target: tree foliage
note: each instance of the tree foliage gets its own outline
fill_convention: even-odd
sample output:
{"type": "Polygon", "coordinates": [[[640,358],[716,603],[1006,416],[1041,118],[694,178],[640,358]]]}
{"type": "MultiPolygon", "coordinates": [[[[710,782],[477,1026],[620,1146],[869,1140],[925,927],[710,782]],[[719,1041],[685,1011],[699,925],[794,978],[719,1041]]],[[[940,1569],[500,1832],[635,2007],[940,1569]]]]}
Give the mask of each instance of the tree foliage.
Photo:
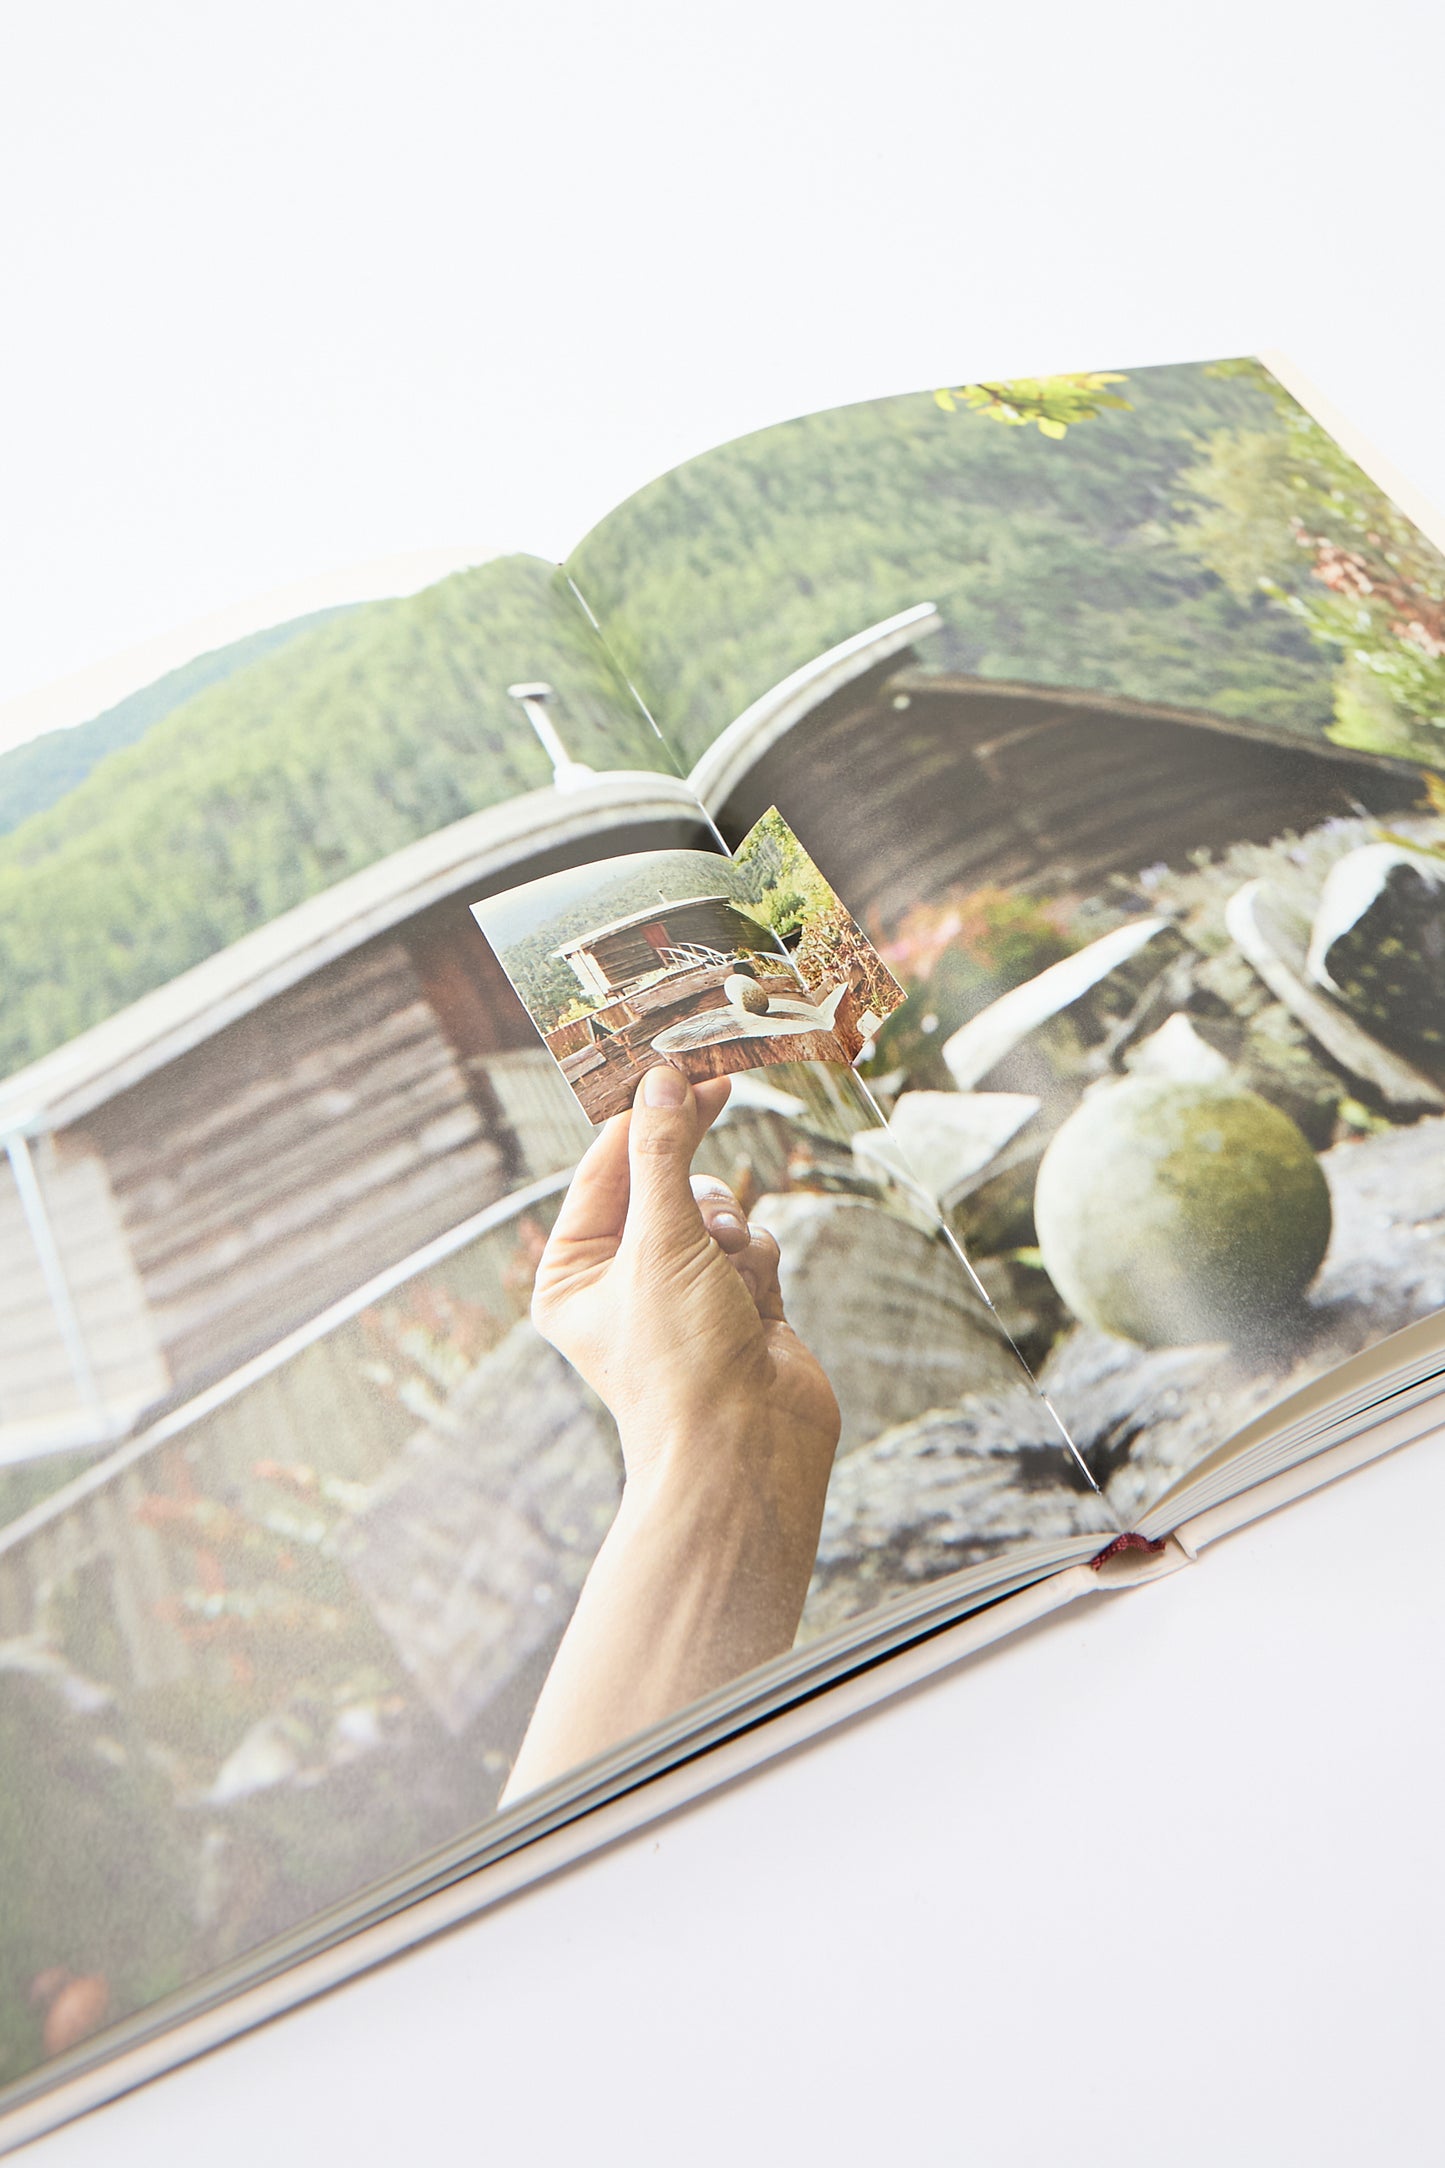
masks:
{"type": "Polygon", "coordinates": [[[961,408],[984,414],[1009,427],[1036,425],[1042,435],[1061,440],[1071,425],[1096,416],[1104,408],[1130,410],[1130,402],[1104,388],[1128,379],[1119,373],[1096,372],[978,383],[939,389],[934,395],[936,404],[949,413],[961,408]]]}
{"type": "Polygon", "coordinates": [[[168,673],[88,721],[52,731],[0,754],[0,836],[54,803],[78,785],[109,754],[134,743],[184,701],[342,613],[334,607],[264,629],[199,657],[168,673]]]}
{"type": "Polygon", "coordinates": [[[1209,438],[1204,456],[1181,476],[1195,506],[1182,536],[1238,597],[1261,594],[1304,626],[1315,641],[1338,659],[1330,737],[1345,744],[1442,762],[1445,725],[1445,557],[1259,363],[1226,364],[1230,374],[1256,383],[1270,404],[1269,427],[1218,430],[1209,438]]]}
{"type": "Polygon", "coordinates": [[[774,807],[761,817],[739,848],[733,863],[731,884],[739,902],[780,938],[793,932],[807,918],[828,912],[838,906],[835,894],[780,813],[774,807]]]}
{"type": "Polygon", "coordinates": [[[1178,517],[1182,478],[1216,431],[1276,428],[1274,405],[1261,383],[1182,365],[1131,374],[1129,410],[1106,405],[1059,441],[1028,427],[964,426],[924,393],[810,415],[711,451],[659,480],[607,516],[576,550],[570,566],[621,663],[687,761],[694,761],[733,716],[786,674],[862,628],[925,599],[938,605],[945,628],[919,648],[924,667],[986,678],[1078,687],[1231,716],[1317,738],[1333,723],[1332,664],[1304,624],[1275,609],[1262,591],[1235,592],[1218,576],[1178,517]]]}

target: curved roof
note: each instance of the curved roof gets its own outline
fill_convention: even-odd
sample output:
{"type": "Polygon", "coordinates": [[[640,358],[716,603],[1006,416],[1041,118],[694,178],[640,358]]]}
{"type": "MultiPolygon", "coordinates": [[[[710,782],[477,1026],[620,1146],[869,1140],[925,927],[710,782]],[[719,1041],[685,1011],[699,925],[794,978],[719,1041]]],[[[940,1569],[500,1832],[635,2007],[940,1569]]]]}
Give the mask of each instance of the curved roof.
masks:
{"type": "Polygon", "coordinates": [[[720,906],[745,919],[749,916],[734,899],[722,894],[706,894],[672,901],[660,900],[653,905],[597,927],[564,943],[551,953],[558,958],[567,959],[577,952],[590,949],[605,938],[674,917],[681,912],[705,906],[715,909],[720,906]]]}
{"type": "Polygon", "coordinates": [[[65,1126],[320,968],[462,888],[523,878],[539,854],[649,823],[675,823],[681,814],[698,812],[690,785],[663,773],[620,771],[561,793],[550,785],[474,814],[422,838],[296,906],[0,1083],[0,1135],[65,1126]]]}
{"type": "Polygon", "coordinates": [[[694,766],[688,781],[711,813],[725,804],[736,784],[792,726],[834,693],[883,662],[911,648],[916,641],[942,628],[942,619],[935,605],[925,601],[861,631],[799,668],[755,700],[717,738],[694,766]]]}

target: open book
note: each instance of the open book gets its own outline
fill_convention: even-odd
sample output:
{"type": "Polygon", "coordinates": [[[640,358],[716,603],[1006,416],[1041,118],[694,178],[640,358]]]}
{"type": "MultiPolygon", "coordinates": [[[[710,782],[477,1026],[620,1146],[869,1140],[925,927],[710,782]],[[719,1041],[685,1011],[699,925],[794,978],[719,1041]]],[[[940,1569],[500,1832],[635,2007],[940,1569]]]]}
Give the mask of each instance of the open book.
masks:
{"type": "Polygon", "coordinates": [[[500,557],[406,599],[329,613],[203,659],[100,718],[0,757],[5,1179],[0,1186],[0,2144],[20,2139],[398,1948],[787,1741],[1056,1605],[1183,1566],[1216,1536],[1439,1422],[1445,1354],[1445,557],[1273,368],[1247,361],[931,390],[794,421],[691,461],[606,517],[563,566],[500,557]]]}

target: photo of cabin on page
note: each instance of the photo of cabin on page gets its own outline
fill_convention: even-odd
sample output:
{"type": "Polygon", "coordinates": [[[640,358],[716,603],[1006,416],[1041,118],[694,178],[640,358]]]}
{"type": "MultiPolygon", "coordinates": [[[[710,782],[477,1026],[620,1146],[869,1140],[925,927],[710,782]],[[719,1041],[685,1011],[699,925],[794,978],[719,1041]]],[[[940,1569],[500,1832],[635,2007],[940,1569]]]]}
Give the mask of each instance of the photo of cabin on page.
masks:
{"type": "MultiPolygon", "coordinates": [[[[922,392],[796,420],[696,459],[605,518],[570,561],[574,578],[729,840],[776,804],[847,896],[908,995],[859,1069],[1093,1474],[1125,1522],[1156,1538],[1206,1504],[1368,1421],[1370,1409],[1439,1391],[1445,1369],[1445,577],[1443,555],[1258,362],[1238,361],[922,392]]],[[[937,1451],[971,1450],[963,1415],[936,1420],[937,1451]]]]}
{"type": "Polygon", "coordinates": [[[650,853],[600,861],[487,898],[472,909],[580,1104],[594,1124],[629,1108],[645,1070],[661,1059],[694,1084],[784,1062],[850,1066],[906,996],[775,809],[770,809],[728,857],[697,852],[650,853]]]}

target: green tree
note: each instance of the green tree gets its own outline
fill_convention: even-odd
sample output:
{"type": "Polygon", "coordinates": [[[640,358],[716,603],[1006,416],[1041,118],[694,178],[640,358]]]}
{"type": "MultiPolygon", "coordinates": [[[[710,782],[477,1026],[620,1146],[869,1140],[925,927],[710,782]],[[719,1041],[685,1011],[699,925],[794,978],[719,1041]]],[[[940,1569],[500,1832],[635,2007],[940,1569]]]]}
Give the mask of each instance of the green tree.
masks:
{"type": "Polygon", "coordinates": [[[1258,363],[1240,362],[1220,367],[1259,386],[1272,407],[1269,427],[1219,430],[1208,437],[1204,456],[1180,476],[1192,510],[1179,529],[1182,538],[1241,600],[1258,593],[1306,627],[1312,638],[1338,658],[1330,735],[1338,743],[1445,763],[1445,558],[1308,413],[1258,363]]]}
{"type": "Polygon", "coordinates": [[[1069,427],[1108,408],[1129,410],[1130,402],[1104,388],[1127,380],[1126,376],[1108,371],[996,382],[982,382],[940,389],[934,393],[935,402],[948,413],[961,407],[984,414],[1007,426],[1027,426],[1033,422],[1044,436],[1062,440],[1069,427]]]}
{"type": "Polygon", "coordinates": [[[792,931],[807,917],[839,908],[834,893],[777,809],[770,808],[744,840],[733,861],[732,883],[739,902],[779,937],[792,931]]]}

